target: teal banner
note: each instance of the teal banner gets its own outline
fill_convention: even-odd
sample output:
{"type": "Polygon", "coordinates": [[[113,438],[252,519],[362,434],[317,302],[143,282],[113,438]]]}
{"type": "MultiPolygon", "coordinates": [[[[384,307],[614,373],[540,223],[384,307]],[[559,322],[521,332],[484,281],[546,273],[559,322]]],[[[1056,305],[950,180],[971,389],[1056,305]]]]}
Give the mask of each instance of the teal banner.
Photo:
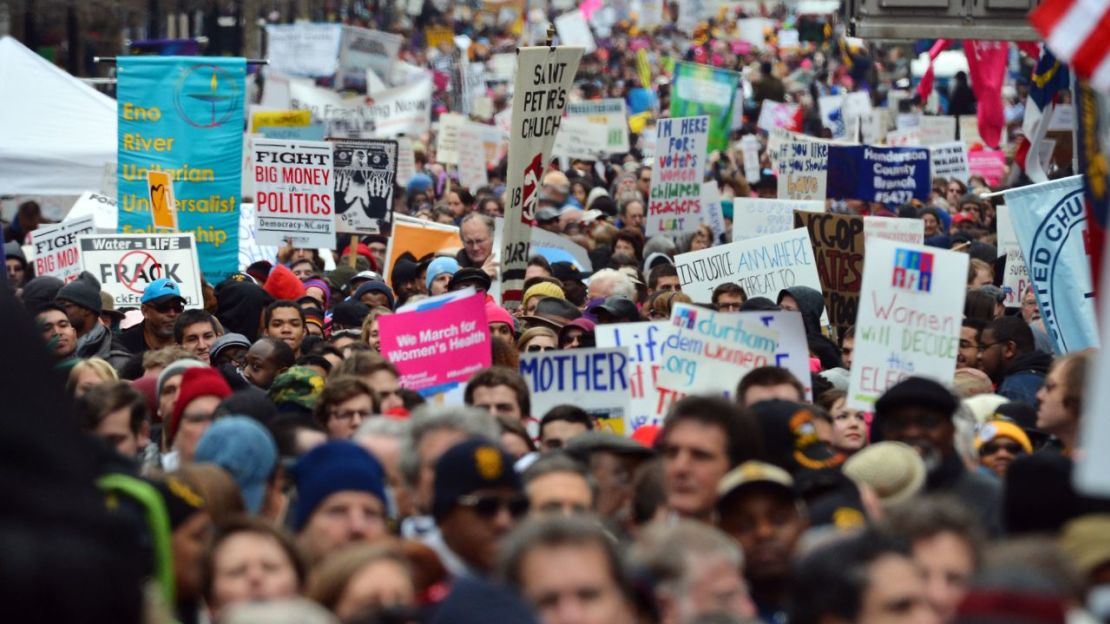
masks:
{"type": "Polygon", "coordinates": [[[692,63],[680,62],[675,67],[670,112],[670,117],[692,117],[707,115],[710,119],[710,127],[708,145],[710,151],[726,150],[731,129],[735,94],[740,84],[740,73],[692,63]]]}
{"type": "Polygon", "coordinates": [[[178,230],[195,234],[201,270],[206,280],[213,286],[238,270],[239,202],[244,122],[245,59],[210,57],[119,57],[118,62],[118,160],[119,232],[126,233],[147,233],[167,231],[154,228],[147,177],[147,171],[164,171],[173,181],[178,230]]]}

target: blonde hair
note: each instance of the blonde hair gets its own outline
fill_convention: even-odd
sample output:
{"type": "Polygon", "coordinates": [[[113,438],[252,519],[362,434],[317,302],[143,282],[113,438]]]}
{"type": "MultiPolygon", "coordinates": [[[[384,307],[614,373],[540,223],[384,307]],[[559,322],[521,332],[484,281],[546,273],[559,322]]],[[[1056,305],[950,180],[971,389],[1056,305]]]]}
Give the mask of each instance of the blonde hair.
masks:
{"type": "Polygon", "coordinates": [[[360,571],[375,563],[386,561],[395,563],[402,567],[412,583],[412,569],[408,559],[398,545],[391,543],[362,544],[345,548],[326,557],[314,570],[310,577],[306,596],[329,610],[334,612],[350,582],[360,571]]]}
{"type": "Polygon", "coordinates": [[[516,344],[518,351],[523,351],[531,340],[539,336],[546,336],[554,340],[558,343],[558,335],[550,328],[541,326],[537,326],[529,329],[522,333],[518,339],[516,344]]]}
{"type": "Polygon", "coordinates": [[[394,312],[388,308],[383,306],[378,306],[371,309],[370,313],[366,317],[363,322],[361,328],[361,341],[366,344],[370,344],[370,333],[372,324],[379,318],[384,315],[393,314],[394,312]]]}
{"type": "Polygon", "coordinates": [[[83,360],[74,365],[69,374],[66,385],[66,391],[71,395],[76,388],[77,381],[81,374],[88,370],[92,370],[100,377],[102,381],[118,381],[119,377],[114,368],[104,359],[97,357],[92,357],[83,360]]]}

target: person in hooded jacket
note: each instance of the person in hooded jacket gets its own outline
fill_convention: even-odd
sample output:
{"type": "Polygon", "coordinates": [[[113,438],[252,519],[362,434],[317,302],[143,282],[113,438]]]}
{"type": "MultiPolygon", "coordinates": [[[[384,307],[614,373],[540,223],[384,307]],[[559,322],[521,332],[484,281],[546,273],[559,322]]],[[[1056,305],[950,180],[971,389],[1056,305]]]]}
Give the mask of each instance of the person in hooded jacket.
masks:
{"type": "Polygon", "coordinates": [[[820,360],[822,370],[843,367],[840,351],[836,344],[822,333],[820,320],[824,309],[824,299],[822,294],[815,289],[804,286],[796,286],[781,290],[778,297],[778,305],[783,310],[800,312],[804,323],[808,346],[811,353],[820,360]]]}
{"type": "Polygon", "coordinates": [[[994,319],[981,331],[979,366],[997,385],[996,393],[1010,400],[1023,402],[1033,406],[1039,405],[1036,396],[1053,362],[1053,355],[1035,350],[1035,343],[1032,330],[1022,318],[1013,316],[994,319]]]}
{"type": "Polygon", "coordinates": [[[275,299],[247,275],[240,273],[231,276],[217,286],[215,290],[218,304],[216,315],[227,332],[241,334],[253,342],[259,335],[259,327],[262,311],[275,299]]]}

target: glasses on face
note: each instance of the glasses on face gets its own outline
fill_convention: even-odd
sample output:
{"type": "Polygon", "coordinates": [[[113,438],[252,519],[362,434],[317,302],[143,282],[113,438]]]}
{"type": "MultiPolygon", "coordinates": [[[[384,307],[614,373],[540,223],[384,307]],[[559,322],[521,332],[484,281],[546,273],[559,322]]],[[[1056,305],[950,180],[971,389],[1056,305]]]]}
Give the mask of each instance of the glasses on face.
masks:
{"type": "Polygon", "coordinates": [[[502,509],[506,509],[512,517],[518,518],[527,513],[529,506],[528,499],[522,495],[502,496],[489,494],[491,495],[468,495],[460,497],[457,502],[461,506],[472,509],[479,516],[487,519],[495,517],[502,509]]]}
{"type": "Polygon", "coordinates": [[[723,311],[727,312],[740,311],[741,303],[719,303],[717,307],[718,311],[723,311]]]}
{"type": "Polygon", "coordinates": [[[983,444],[980,449],[980,455],[985,456],[992,455],[1004,450],[1009,454],[1014,456],[1024,454],[1024,450],[1020,444],[1014,441],[1003,439],[999,440],[997,439],[983,444]]]}
{"type": "Polygon", "coordinates": [[[489,242],[489,239],[464,239],[463,242],[464,246],[469,247],[479,247],[489,242]]]}
{"type": "Polygon", "coordinates": [[[639,178],[639,180],[640,182],[649,183],[651,182],[651,178],[649,177],[643,177],[639,178]]]}
{"type": "Polygon", "coordinates": [[[357,418],[361,420],[365,420],[371,417],[372,413],[370,411],[362,410],[352,410],[350,411],[344,411],[332,412],[332,417],[340,421],[349,422],[357,418]]]}
{"type": "Polygon", "coordinates": [[[164,314],[172,312],[180,313],[183,312],[185,307],[183,302],[177,299],[159,303],[154,303],[150,304],[153,309],[160,313],[164,314]]]}
{"type": "Polygon", "coordinates": [[[988,344],[984,343],[980,343],[978,347],[978,352],[982,353],[997,345],[1004,344],[1001,342],[995,342],[988,344]]]}
{"type": "Polygon", "coordinates": [[[980,349],[980,345],[976,343],[970,341],[964,340],[959,340],[959,349],[980,349]]]}
{"type": "Polygon", "coordinates": [[[552,346],[540,345],[528,345],[525,351],[530,353],[552,351],[556,348],[552,346]]]}

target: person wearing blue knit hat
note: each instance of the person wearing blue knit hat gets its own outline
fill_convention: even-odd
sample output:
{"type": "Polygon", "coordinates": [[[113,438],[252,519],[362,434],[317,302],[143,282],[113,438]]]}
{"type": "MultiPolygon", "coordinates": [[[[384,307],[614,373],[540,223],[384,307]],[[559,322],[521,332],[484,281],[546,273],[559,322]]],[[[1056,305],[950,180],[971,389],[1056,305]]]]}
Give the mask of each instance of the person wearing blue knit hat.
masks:
{"type": "Polygon", "coordinates": [[[297,499],[292,510],[292,528],[297,534],[298,543],[310,563],[316,563],[329,554],[349,544],[379,541],[388,537],[386,522],[386,500],[383,469],[379,461],[357,444],[346,440],[337,440],[324,443],[305,454],[291,470],[297,490],[297,499]]]}
{"type": "Polygon", "coordinates": [[[437,257],[430,263],[426,272],[425,281],[428,293],[433,296],[444,294],[448,292],[447,288],[451,278],[460,268],[456,259],[451,257],[437,257]]]}
{"type": "Polygon", "coordinates": [[[195,451],[194,461],[198,463],[211,463],[219,466],[230,474],[238,486],[246,507],[251,514],[258,514],[262,509],[267,488],[275,472],[277,464],[277,446],[270,432],[256,420],[245,416],[228,416],[216,420],[202,435],[195,451]]]}

